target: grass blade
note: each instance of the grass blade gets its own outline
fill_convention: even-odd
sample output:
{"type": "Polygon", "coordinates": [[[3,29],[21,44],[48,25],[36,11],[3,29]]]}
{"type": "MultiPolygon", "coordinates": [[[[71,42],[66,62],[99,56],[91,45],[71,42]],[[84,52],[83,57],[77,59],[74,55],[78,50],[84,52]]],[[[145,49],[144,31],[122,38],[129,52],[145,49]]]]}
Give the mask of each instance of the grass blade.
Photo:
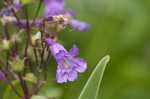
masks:
{"type": "Polygon", "coordinates": [[[110,58],[109,56],[105,56],[102,60],[100,60],[98,64],[97,64],[95,68],[91,74],[82,91],[81,92],[80,97],[79,95],[78,99],[97,99],[98,94],[100,86],[104,72],[108,62],[109,62],[110,58]]]}

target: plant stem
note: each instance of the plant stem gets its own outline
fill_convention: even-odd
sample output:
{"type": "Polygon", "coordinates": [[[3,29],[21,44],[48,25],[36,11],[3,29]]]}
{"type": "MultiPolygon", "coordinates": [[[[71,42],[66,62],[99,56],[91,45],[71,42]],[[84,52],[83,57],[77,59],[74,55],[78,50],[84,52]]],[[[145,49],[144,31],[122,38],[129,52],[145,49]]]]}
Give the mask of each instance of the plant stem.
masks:
{"type": "MultiPolygon", "coordinates": [[[[15,17],[16,18],[18,22],[16,22],[20,24],[18,25],[21,25],[24,29],[25,27],[21,22],[14,9],[12,7],[12,12],[15,17]]],[[[5,0],[8,5],[8,6],[12,6],[13,4],[13,0],[8,0],[10,1],[6,0],[5,0]]]]}
{"type": "Polygon", "coordinates": [[[8,24],[5,24],[4,26],[4,30],[7,41],[8,40],[10,39],[8,31],[8,24]]]}
{"type": "Polygon", "coordinates": [[[19,78],[17,74],[8,66],[7,67],[7,63],[0,57],[0,61],[3,65],[4,67],[5,65],[6,70],[8,70],[9,74],[10,72],[12,76],[17,80],[19,80],[19,78]]]}
{"type": "Polygon", "coordinates": [[[44,67],[45,67],[44,78],[44,80],[47,80],[48,68],[48,64],[50,60],[52,55],[51,54],[49,50],[49,46],[47,46],[47,51],[49,52],[47,56],[47,59],[46,59],[44,67]]]}
{"type": "Polygon", "coordinates": [[[25,98],[26,99],[30,99],[29,92],[28,93],[28,88],[25,81],[24,82],[23,77],[21,73],[18,73],[21,85],[24,92],[25,98]]]}
{"type": "Polygon", "coordinates": [[[42,3],[43,0],[40,0],[39,5],[38,3],[38,7],[36,11],[35,15],[33,19],[32,25],[31,26],[34,24],[39,12],[41,7],[42,3]]]}
{"type": "Polygon", "coordinates": [[[19,95],[21,94],[19,93],[18,92],[14,86],[11,82],[11,81],[8,77],[7,73],[3,70],[0,68],[1,71],[4,75],[5,80],[6,80],[11,87],[12,89],[16,94],[16,95],[22,99],[24,99],[23,96],[19,95]]]}

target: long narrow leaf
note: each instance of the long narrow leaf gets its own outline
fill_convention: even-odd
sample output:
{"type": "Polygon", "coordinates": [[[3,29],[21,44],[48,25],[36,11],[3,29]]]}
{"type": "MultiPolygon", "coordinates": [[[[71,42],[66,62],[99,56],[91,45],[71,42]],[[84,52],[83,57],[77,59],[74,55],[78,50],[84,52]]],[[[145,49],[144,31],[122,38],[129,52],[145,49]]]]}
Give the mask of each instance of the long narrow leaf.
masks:
{"type": "Polygon", "coordinates": [[[91,74],[82,91],[81,92],[80,97],[79,95],[78,99],[97,99],[98,94],[100,86],[104,72],[108,62],[109,62],[110,58],[109,56],[105,56],[102,60],[100,60],[98,64],[97,64],[95,68],[91,74]]]}

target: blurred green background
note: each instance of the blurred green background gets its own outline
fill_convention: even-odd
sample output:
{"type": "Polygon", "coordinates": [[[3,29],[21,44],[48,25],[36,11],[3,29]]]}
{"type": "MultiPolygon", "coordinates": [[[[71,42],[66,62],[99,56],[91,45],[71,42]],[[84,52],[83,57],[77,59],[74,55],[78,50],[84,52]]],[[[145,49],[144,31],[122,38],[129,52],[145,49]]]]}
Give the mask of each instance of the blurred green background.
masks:
{"type": "MultiPolygon", "coordinates": [[[[150,99],[150,32],[150,0],[67,0],[67,8],[71,8],[75,11],[77,15],[77,19],[88,22],[91,26],[90,30],[86,32],[79,32],[74,30],[71,32],[66,31],[61,34],[61,39],[64,45],[67,49],[71,48],[73,44],[77,44],[80,50],[79,56],[86,59],[88,63],[88,68],[86,72],[79,75],[78,80],[72,83],[68,83],[60,85],[61,84],[57,85],[63,87],[64,93],[62,99],[77,99],[78,96],[93,69],[102,57],[108,54],[111,56],[111,61],[106,69],[99,94],[99,99],[150,99]]],[[[55,78],[55,71],[56,67],[53,69],[49,69],[50,74],[53,74],[51,78],[55,78]]],[[[1,89],[0,90],[1,94],[3,85],[0,85],[1,89]]],[[[56,66],[55,60],[53,65],[56,66]]],[[[48,67],[51,68],[52,66],[48,67]]]]}
{"type": "Polygon", "coordinates": [[[80,56],[85,58],[88,63],[88,70],[84,73],[79,75],[79,80],[75,82],[70,85],[70,82],[66,89],[64,99],[76,99],[92,70],[100,59],[108,53],[111,57],[111,61],[106,69],[102,83],[101,89],[99,93],[99,99],[150,99],[150,32],[150,0],[67,0],[67,6],[71,8],[76,11],[78,19],[83,20],[87,22],[91,25],[91,29],[85,33],[74,31],[63,35],[63,41],[67,43],[65,44],[70,47],[72,44],[76,43],[80,49],[80,56]]]}

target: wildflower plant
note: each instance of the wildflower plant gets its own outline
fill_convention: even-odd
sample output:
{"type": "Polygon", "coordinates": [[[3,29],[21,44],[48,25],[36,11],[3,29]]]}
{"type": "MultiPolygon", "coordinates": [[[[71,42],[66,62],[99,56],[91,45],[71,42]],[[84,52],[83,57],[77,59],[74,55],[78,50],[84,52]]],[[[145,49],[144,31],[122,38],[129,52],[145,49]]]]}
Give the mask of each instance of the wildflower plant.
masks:
{"type": "MultiPolygon", "coordinates": [[[[72,48],[68,52],[64,47],[59,41],[59,35],[66,27],[71,26],[74,30],[85,31],[89,29],[90,25],[84,22],[75,19],[76,15],[74,11],[65,7],[65,0],[8,0],[4,0],[2,5],[0,3],[1,8],[0,9],[0,21],[2,25],[3,31],[1,31],[0,54],[0,79],[5,80],[15,93],[20,99],[31,99],[29,98],[38,99],[35,96],[47,81],[48,76],[48,66],[50,62],[51,55],[55,59],[57,64],[56,77],[55,82],[60,83],[72,82],[78,79],[78,72],[81,73],[86,71],[87,67],[87,63],[84,59],[77,57],[79,51],[78,46],[74,44],[72,48]],[[30,10],[28,7],[35,3],[38,2],[38,8],[37,6],[33,19],[29,18],[28,10],[30,10]],[[24,94],[22,94],[18,91],[12,81],[16,81],[20,84],[24,94]],[[42,5],[44,5],[43,17],[39,17],[39,13],[42,5]],[[27,81],[32,82],[32,88],[28,85],[27,81]],[[11,34],[9,29],[9,28],[11,28],[11,34]]],[[[45,99],[44,97],[40,99],[45,99]]]]}

